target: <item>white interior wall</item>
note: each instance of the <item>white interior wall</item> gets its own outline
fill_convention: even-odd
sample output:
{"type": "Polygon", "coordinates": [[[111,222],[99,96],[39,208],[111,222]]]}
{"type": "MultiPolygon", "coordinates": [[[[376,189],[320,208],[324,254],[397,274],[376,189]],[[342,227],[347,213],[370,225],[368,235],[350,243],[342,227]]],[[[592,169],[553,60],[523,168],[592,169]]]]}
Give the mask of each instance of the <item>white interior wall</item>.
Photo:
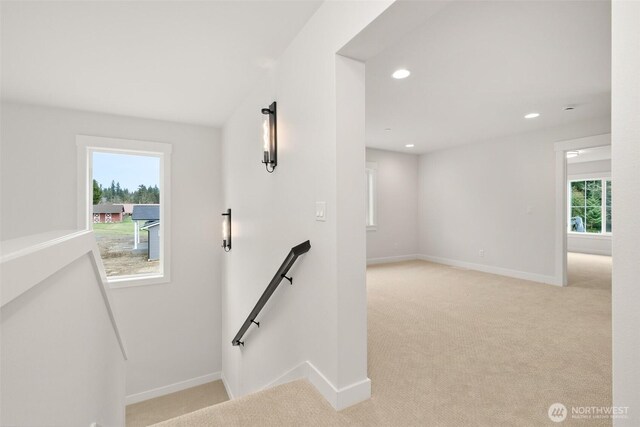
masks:
{"type": "MultiPolygon", "coordinates": [[[[613,136],[613,162],[615,166],[615,179],[621,182],[616,189],[617,196],[615,218],[617,222],[625,227],[625,233],[614,239],[615,258],[613,295],[614,319],[614,404],[621,406],[631,406],[630,419],[615,421],[616,426],[637,425],[640,421],[638,409],[640,402],[637,392],[637,385],[640,381],[640,371],[636,363],[640,356],[640,336],[636,333],[640,326],[640,317],[635,304],[640,298],[636,280],[640,273],[640,266],[637,262],[635,249],[640,235],[640,223],[637,216],[639,202],[635,194],[635,178],[640,167],[640,146],[637,142],[640,138],[640,129],[636,118],[640,115],[640,86],[636,76],[640,74],[640,61],[636,53],[640,50],[640,28],[636,25],[640,18],[640,5],[627,1],[613,1],[613,8],[613,136]]],[[[24,151],[19,159],[26,162],[21,164],[26,167],[23,176],[15,168],[11,173],[5,174],[5,168],[13,157],[4,155],[6,123],[3,117],[3,172],[2,181],[3,201],[8,200],[2,208],[2,231],[3,239],[37,231],[68,227],[54,227],[50,225],[67,221],[75,225],[75,218],[66,218],[57,212],[65,212],[67,202],[73,202],[65,190],[46,201],[54,204],[48,215],[42,215],[39,210],[31,210],[22,208],[11,200],[29,203],[29,199],[16,198],[20,190],[31,191],[41,184],[42,180],[52,176],[63,182],[69,183],[68,169],[48,167],[47,163],[54,165],[59,164],[55,161],[59,156],[57,143],[47,147],[46,141],[38,143],[30,158],[24,151]],[[18,189],[10,189],[8,198],[4,198],[10,183],[18,189]],[[40,170],[40,162],[45,173],[39,175],[35,172],[40,170]]],[[[142,134],[137,138],[144,138],[144,131],[129,129],[134,134],[142,134]]],[[[57,127],[56,121],[50,120],[47,125],[49,129],[57,127]]],[[[38,125],[46,124],[40,119],[38,125]]],[[[157,136],[155,140],[165,139],[157,136]]],[[[27,143],[27,147],[34,147],[27,143]]]]}
{"type": "Polygon", "coordinates": [[[372,263],[415,258],[418,253],[418,174],[418,155],[366,148],[366,161],[377,163],[377,229],[367,231],[367,262],[372,263]]]}
{"type": "Polygon", "coordinates": [[[426,259],[549,283],[555,283],[554,229],[555,225],[555,161],[554,142],[609,132],[609,120],[601,120],[527,134],[425,154],[420,157],[420,228],[420,255],[426,259]]]}
{"type": "Polygon", "coordinates": [[[613,401],[615,406],[628,407],[628,418],[614,420],[615,427],[640,425],[640,395],[638,386],[640,382],[640,311],[637,306],[640,299],[640,288],[637,281],[640,276],[640,263],[638,257],[638,243],[640,239],[640,199],[638,195],[638,179],[640,168],[640,81],[640,24],[640,2],[613,0],[612,5],[612,153],[613,179],[616,184],[613,215],[614,227],[624,232],[613,234],[613,278],[612,293],[613,319],[613,401]]]}
{"type": "Polygon", "coordinates": [[[597,176],[603,176],[611,173],[611,160],[597,160],[599,161],[594,161],[574,163],[567,163],[567,174],[568,178],[579,175],[588,175],[593,174],[597,176]]]}
{"type": "Polygon", "coordinates": [[[591,254],[608,256],[612,256],[612,240],[611,236],[591,235],[584,234],[569,233],[567,237],[567,252],[573,252],[591,254]]]}
{"type": "Polygon", "coordinates": [[[223,373],[228,387],[235,396],[243,395],[261,388],[303,363],[310,362],[327,380],[311,380],[336,407],[349,403],[341,400],[348,385],[364,391],[369,388],[366,373],[366,341],[365,244],[364,216],[356,213],[364,211],[364,163],[364,68],[349,60],[336,58],[336,52],[388,6],[391,2],[325,2],[287,49],[267,78],[244,100],[223,128],[223,150],[225,208],[233,209],[233,250],[224,256],[223,305],[223,373]],[[251,328],[245,338],[246,347],[232,347],[231,340],[291,247],[307,239],[311,240],[311,249],[292,270],[293,286],[282,284],[260,316],[261,328],[251,328]],[[268,174],[261,163],[261,110],[274,100],[278,102],[278,166],[274,174],[268,174]],[[315,221],[315,201],[327,202],[326,222],[315,221]],[[339,109],[338,100],[348,100],[352,110],[339,109]]]}
{"type": "Polygon", "coordinates": [[[125,422],[124,402],[125,398],[125,363],[100,291],[100,286],[89,254],[85,255],[2,307],[1,388],[0,424],[4,426],[42,426],[49,425],[88,426],[95,421],[103,426],[123,426],[125,422]]]}
{"type": "MultiPolygon", "coordinates": [[[[611,236],[570,233],[567,234],[567,251],[574,252],[611,256],[611,236]]],[[[611,160],[600,160],[598,161],[593,161],[567,164],[567,173],[568,179],[593,177],[596,178],[611,176],[611,160]]]]}
{"type": "Polygon", "coordinates": [[[216,219],[221,210],[220,133],[217,129],[110,115],[8,103],[3,103],[1,129],[2,158],[1,189],[3,197],[1,226],[2,240],[57,229],[76,229],[77,220],[76,135],[80,134],[171,143],[173,147],[172,162],[172,281],[166,284],[114,289],[112,293],[114,310],[128,348],[127,377],[127,395],[142,398],[180,387],[186,387],[200,381],[215,379],[221,370],[220,339],[220,306],[219,223],[216,219]]]}

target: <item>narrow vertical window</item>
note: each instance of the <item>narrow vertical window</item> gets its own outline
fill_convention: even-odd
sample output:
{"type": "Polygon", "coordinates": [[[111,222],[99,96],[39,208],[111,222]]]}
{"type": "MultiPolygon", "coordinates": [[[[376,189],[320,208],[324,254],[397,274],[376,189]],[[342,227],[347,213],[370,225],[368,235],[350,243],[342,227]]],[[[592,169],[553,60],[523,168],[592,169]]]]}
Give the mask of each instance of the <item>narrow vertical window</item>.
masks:
{"type": "Polygon", "coordinates": [[[375,230],[377,227],[377,163],[367,162],[365,170],[366,188],[366,226],[368,230],[375,230]]]}
{"type": "Polygon", "coordinates": [[[605,199],[606,203],[605,202],[606,216],[606,225],[605,230],[608,234],[612,232],[612,193],[611,180],[606,180],[606,195],[605,199]]]}

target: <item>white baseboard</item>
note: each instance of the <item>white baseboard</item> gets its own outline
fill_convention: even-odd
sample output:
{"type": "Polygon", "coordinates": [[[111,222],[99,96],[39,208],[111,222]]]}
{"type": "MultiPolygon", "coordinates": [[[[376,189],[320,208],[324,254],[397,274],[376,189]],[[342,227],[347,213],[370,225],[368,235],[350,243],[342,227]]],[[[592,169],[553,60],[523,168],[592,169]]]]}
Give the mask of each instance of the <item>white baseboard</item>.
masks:
{"type": "Polygon", "coordinates": [[[389,257],[373,258],[367,259],[367,265],[381,264],[408,261],[419,259],[419,255],[415,254],[411,254],[409,255],[393,256],[389,257]]]}
{"type": "Polygon", "coordinates": [[[306,362],[309,366],[308,380],[336,410],[341,410],[371,398],[371,382],[369,378],[363,380],[342,388],[338,390],[311,362],[306,362]]]}
{"type": "Polygon", "coordinates": [[[261,389],[266,389],[291,382],[296,380],[308,378],[309,374],[309,362],[303,362],[288,371],[261,389]]]}
{"type": "Polygon", "coordinates": [[[363,380],[342,388],[338,390],[309,360],[301,363],[267,385],[262,389],[267,389],[275,386],[284,384],[301,379],[307,379],[332,406],[335,410],[341,410],[371,398],[371,382],[369,378],[363,380]]]}
{"type": "Polygon", "coordinates": [[[568,252],[577,253],[588,254],[606,256],[612,256],[612,255],[611,251],[606,250],[594,249],[569,249],[568,252]]]}
{"type": "Polygon", "coordinates": [[[222,381],[228,396],[230,400],[233,400],[235,398],[235,394],[232,390],[229,383],[224,374],[225,373],[221,373],[221,379],[222,381]]]}
{"type": "Polygon", "coordinates": [[[343,388],[338,391],[338,400],[336,409],[339,410],[347,408],[356,404],[367,400],[371,398],[371,380],[367,377],[366,379],[343,388]]]}
{"type": "Polygon", "coordinates": [[[161,387],[146,391],[126,396],[125,404],[129,405],[169,394],[221,379],[221,371],[198,377],[161,387]]]}
{"type": "Polygon", "coordinates": [[[537,282],[559,286],[563,286],[562,285],[555,276],[550,276],[527,272],[480,264],[479,264],[427,255],[419,255],[418,258],[422,260],[446,265],[489,273],[499,275],[537,282]]]}

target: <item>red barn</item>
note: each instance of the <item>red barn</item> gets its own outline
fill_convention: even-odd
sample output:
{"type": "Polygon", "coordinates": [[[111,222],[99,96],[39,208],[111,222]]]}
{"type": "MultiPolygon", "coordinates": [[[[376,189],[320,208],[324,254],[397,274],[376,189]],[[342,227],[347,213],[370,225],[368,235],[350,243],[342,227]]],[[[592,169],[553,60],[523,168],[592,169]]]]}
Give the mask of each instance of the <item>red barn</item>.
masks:
{"type": "Polygon", "coordinates": [[[99,204],[93,206],[93,223],[105,223],[122,222],[124,210],[124,206],[120,204],[99,204]]]}

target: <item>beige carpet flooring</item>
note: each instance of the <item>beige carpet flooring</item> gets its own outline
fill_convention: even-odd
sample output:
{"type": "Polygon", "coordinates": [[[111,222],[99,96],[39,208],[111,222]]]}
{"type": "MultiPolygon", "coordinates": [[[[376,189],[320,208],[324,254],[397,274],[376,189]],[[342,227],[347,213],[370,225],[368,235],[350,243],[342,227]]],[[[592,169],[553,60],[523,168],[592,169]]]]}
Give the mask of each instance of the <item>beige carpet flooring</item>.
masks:
{"type": "MultiPolygon", "coordinates": [[[[610,270],[610,258],[594,260],[589,256],[571,255],[570,286],[563,288],[419,261],[373,266],[367,272],[369,316],[369,375],[372,381],[372,399],[336,413],[306,381],[301,380],[213,406],[164,422],[162,426],[520,426],[558,425],[548,420],[547,411],[551,403],[560,402],[567,406],[611,406],[611,306],[610,285],[595,283],[593,270],[599,265],[610,270]]],[[[561,425],[612,425],[610,420],[576,420],[569,418],[561,425]]]]}
{"type": "Polygon", "coordinates": [[[612,258],[608,256],[593,255],[577,253],[568,253],[568,286],[611,291],[612,279],[612,258]]]}
{"type": "Polygon", "coordinates": [[[215,381],[206,384],[127,406],[126,411],[126,423],[127,427],[144,427],[201,409],[228,400],[228,397],[222,381],[215,381]]]}

